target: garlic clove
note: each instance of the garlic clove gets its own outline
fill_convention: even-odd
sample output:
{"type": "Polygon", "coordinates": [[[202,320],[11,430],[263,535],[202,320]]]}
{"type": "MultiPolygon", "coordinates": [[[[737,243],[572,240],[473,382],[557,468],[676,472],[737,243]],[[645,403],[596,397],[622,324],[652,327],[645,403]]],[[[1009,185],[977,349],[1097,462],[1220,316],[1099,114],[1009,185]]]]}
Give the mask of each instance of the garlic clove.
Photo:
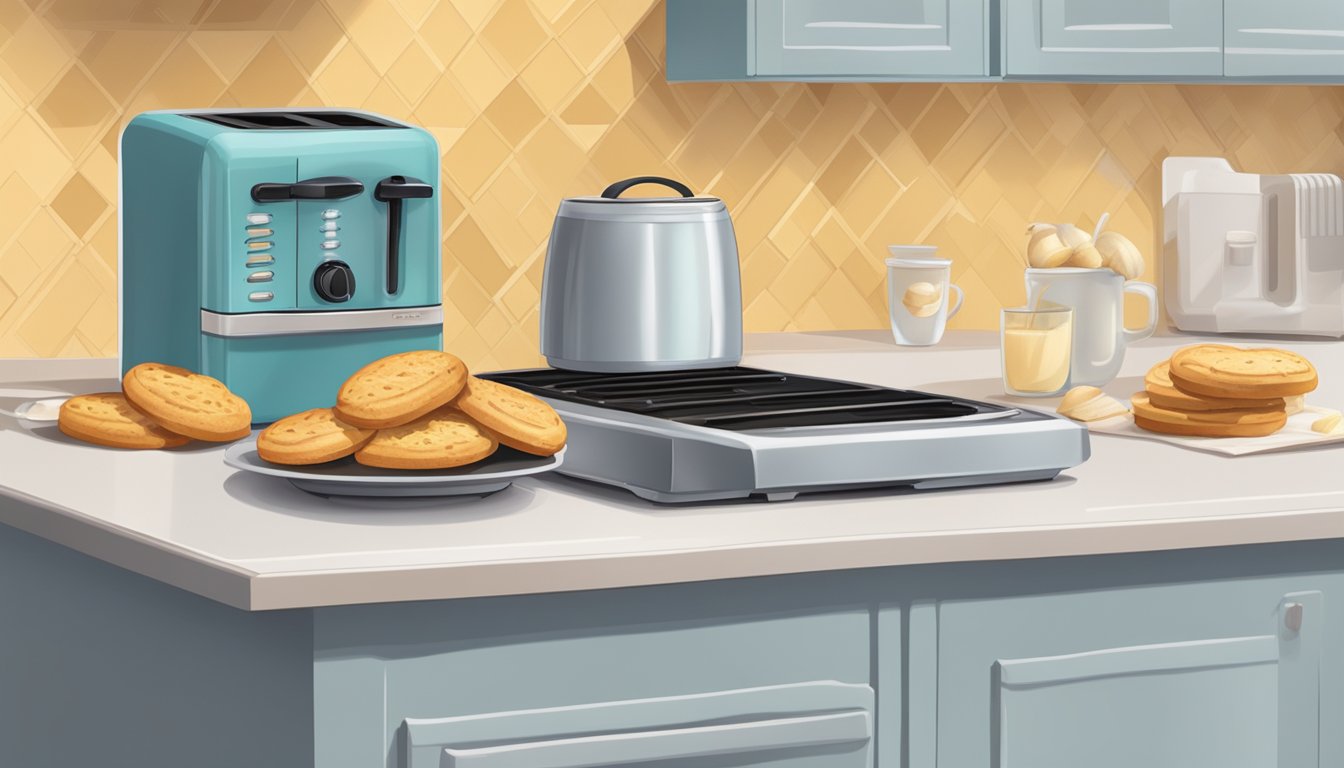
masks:
{"type": "Polygon", "coordinates": [[[1102,390],[1094,386],[1081,385],[1072,388],[1063,396],[1057,410],[1062,413],[1067,410],[1071,410],[1096,397],[1103,394],[1102,390]]]}
{"type": "Polygon", "coordinates": [[[1098,421],[1130,413],[1128,409],[1121,402],[1092,386],[1077,386],[1067,392],[1057,410],[1059,414],[1076,421],[1085,422],[1098,421]]]}
{"type": "Polygon", "coordinates": [[[1030,226],[1027,231],[1029,238],[1027,249],[1028,264],[1035,268],[1051,268],[1060,266],[1066,262],[1072,254],[1072,249],[1064,244],[1059,236],[1057,227],[1049,224],[1035,223],[1030,226]]]}
{"type": "Polygon", "coordinates": [[[1127,238],[1114,231],[1105,231],[1096,239],[1095,246],[1102,258],[1102,266],[1110,269],[1121,275],[1127,280],[1136,279],[1144,272],[1144,260],[1137,247],[1127,238]]]}
{"type": "Polygon", "coordinates": [[[1092,244],[1093,240],[1090,234],[1074,225],[1070,224],[1058,225],[1058,233],[1063,243],[1068,247],[1072,249],[1076,249],[1082,246],[1092,244]]]}
{"type": "Polygon", "coordinates": [[[1344,434],[1344,415],[1337,411],[1333,411],[1327,415],[1313,422],[1312,427],[1312,431],[1325,435],[1339,435],[1344,434]]]}

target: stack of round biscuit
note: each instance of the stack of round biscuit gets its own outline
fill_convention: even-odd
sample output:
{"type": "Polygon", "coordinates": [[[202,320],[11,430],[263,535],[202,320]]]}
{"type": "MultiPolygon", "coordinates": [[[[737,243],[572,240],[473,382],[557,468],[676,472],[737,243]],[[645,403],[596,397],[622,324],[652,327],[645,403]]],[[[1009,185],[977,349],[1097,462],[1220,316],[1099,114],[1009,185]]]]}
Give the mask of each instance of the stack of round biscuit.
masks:
{"type": "Polygon", "coordinates": [[[1315,389],[1319,380],[1311,363],[1301,356],[1283,350],[1266,348],[1245,349],[1226,345],[1200,344],[1179,349],[1170,359],[1152,368],[1145,377],[1145,391],[1135,394],[1131,399],[1136,426],[1150,431],[1178,435],[1221,437],[1254,437],[1272,434],[1286,425],[1288,413],[1285,399],[1300,396],[1315,389]]]}
{"type": "Polygon", "coordinates": [[[250,435],[251,412],[247,403],[216,379],[178,367],[156,363],[143,363],[133,367],[123,376],[122,391],[73,396],[62,405],[58,415],[58,428],[65,434],[80,440],[109,447],[136,449],[149,449],[181,446],[194,439],[212,442],[229,442],[250,435]]]}
{"type": "Polygon", "coordinates": [[[352,455],[362,465],[393,469],[443,469],[472,464],[493,454],[500,444],[534,455],[551,456],[565,446],[566,427],[552,407],[530,394],[508,386],[470,376],[462,361],[449,353],[425,350],[391,355],[368,364],[351,376],[340,388],[335,407],[310,410],[281,419],[264,430],[257,438],[258,456],[269,462],[288,465],[307,465],[329,462],[352,455]]]}

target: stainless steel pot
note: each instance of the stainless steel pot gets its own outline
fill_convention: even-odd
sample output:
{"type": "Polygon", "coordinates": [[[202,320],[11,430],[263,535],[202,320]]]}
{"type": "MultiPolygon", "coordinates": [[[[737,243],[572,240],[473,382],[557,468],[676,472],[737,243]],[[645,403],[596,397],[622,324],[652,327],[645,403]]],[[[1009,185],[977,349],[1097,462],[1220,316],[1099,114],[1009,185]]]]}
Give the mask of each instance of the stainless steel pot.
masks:
{"type": "Polygon", "coordinates": [[[710,197],[696,197],[686,185],[662,177],[637,177],[612,184],[598,197],[567,198],[561,202],[548,247],[544,271],[540,316],[542,353],[553,367],[594,372],[631,372],[733,366],[740,361],[742,346],[742,313],[738,253],[731,221],[723,201],[710,197]],[[629,187],[648,183],[661,184],[679,192],[680,197],[620,198],[629,187]]]}

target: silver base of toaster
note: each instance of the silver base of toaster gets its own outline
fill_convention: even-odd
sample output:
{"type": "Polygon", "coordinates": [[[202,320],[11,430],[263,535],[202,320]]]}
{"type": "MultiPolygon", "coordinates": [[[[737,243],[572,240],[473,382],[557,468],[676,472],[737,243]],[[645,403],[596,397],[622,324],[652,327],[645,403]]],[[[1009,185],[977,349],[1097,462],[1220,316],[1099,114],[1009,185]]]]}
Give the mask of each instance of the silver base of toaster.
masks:
{"type": "Polygon", "coordinates": [[[1086,430],[1067,420],[1038,414],[1014,413],[992,420],[868,424],[818,429],[789,429],[736,432],[698,427],[550,399],[568,426],[567,460],[558,473],[624,488],[638,496],[659,503],[687,503],[758,497],[771,501],[789,500],[801,493],[893,487],[927,490],[1044,480],[1085,461],[1091,454],[1086,430]]]}

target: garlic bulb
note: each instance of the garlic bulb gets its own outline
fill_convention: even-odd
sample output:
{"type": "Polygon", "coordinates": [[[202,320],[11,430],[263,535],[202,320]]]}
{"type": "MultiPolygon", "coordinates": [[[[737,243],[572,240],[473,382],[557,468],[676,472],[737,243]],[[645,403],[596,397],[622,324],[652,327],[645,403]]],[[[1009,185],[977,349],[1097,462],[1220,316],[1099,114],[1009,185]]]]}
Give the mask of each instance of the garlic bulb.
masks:
{"type": "Polygon", "coordinates": [[[942,302],[943,290],[941,283],[936,285],[928,282],[916,282],[908,286],[903,296],[902,302],[905,308],[915,317],[929,317],[935,315],[941,307],[942,302]]]}
{"type": "Polygon", "coordinates": [[[1143,257],[1136,246],[1127,238],[1113,231],[1105,231],[1096,239],[1095,246],[1102,259],[1102,265],[1116,272],[1128,280],[1136,279],[1143,273],[1144,267],[1143,257]]]}
{"type": "Polygon", "coordinates": [[[1029,237],[1027,249],[1028,263],[1032,268],[1051,268],[1063,265],[1072,256],[1072,250],[1059,237],[1058,228],[1051,224],[1035,223],[1028,227],[1027,233],[1029,237]]]}
{"type": "Polygon", "coordinates": [[[1065,266],[1087,268],[1092,269],[1101,268],[1103,265],[1103,258],[1093,244],[1089,243],[1077,247],[1073,250],[1072,254],[1065,266]]]}
{"type": "Polygon", "coordinates": [[[1058,230],[1061,241],[1071,249],[1071,255],[1064,265],[1069,267],[1098,268],[1102,266],[1102,257],[1094,246],[1092,236],[1085,231],[1072,224],[1064,224],[1059,226],[1058,230]]]}

